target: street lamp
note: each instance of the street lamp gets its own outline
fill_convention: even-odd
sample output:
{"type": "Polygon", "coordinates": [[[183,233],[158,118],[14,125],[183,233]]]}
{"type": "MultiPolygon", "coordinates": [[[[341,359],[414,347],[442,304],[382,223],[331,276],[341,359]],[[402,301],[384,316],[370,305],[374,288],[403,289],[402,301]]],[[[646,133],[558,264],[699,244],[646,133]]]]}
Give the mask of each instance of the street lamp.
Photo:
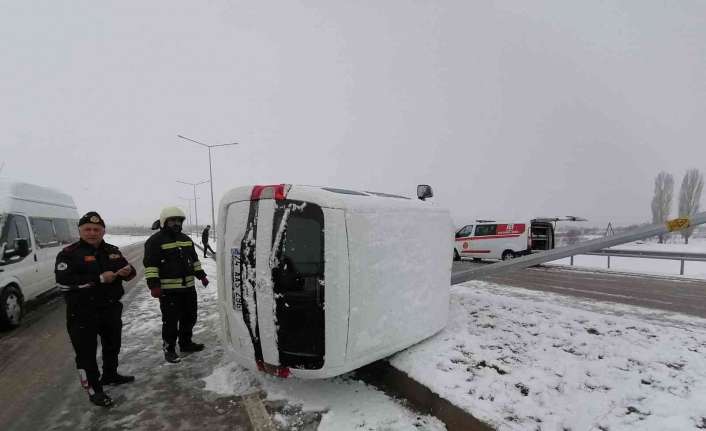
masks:
{"type": "Polygon", "coordinates": [[[195,225],[197,230],[198,228],[198,220],[196,200],[197,199],[196,194],[196,186],[206,183],[209,180],[205,180],[197,183],[193,183],[177,180],[176,181],[176,182],[188,185],[191,185],[193,188],[194,209],[195,225]]]}
{"type": "Polygon", "coordinates": [[[212,225],[214,233],[216,232],[215,213],[214,207],[213,186],[212,173],[211,152],[211,148],[227,146],[238,145],[238,143],[233,143],[213,145],[209,145],[181,135],[176,135],[180,138],[200,145],[204,147],[208,148],[209,160],[209,167],[211,200],[212,220],[212,225]]]}
{"type": "Polygon", "coordinates": [[[193,202],[195,208],[197,203],[196,199],[192,198],[188,198],[180,196],[178,197],[183,200],[188,201],[188,224],[192,226],[193,229],[195,225],[193,221],[191,203],[193,202]]]}

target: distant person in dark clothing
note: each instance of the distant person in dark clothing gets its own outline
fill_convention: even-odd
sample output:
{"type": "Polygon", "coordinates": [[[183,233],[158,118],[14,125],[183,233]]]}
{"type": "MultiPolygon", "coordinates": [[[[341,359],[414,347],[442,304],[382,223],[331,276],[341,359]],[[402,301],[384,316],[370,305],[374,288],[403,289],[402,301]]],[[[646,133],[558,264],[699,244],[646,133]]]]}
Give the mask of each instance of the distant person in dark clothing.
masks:
{"type": "Polygon", "coordinates": [[[202,239],[204,254],[204,258],[208,257],[207,256],[207,251],[211,251],[211,253],[215,255],[215,251],[210,247],[209,242],[209,235],[211,226],[207,225],[205,229],[203,230],[202,235],[202,239]]]}

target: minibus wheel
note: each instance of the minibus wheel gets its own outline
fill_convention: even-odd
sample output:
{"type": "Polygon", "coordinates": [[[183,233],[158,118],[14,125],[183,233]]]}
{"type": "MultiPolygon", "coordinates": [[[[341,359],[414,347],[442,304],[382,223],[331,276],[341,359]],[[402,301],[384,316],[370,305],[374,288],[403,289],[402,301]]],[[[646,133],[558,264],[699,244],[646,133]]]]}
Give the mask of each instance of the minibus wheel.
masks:
{"type": "Polygon", "coordinates": [[[455,249],[454,248],[454,253],[453,260],[456,261],[460,261],[461,259],[461,258],[457,250],[455,249]]]}
{"type": "Polygon", "coordinates": [[[23,310],[22,297],[19,291],[16,287],[9,285],[4,288],[0,294],[0,325],[4,328],[13,328],[19,326],[23,310]]]}
{"type": "Polygon", "coordinates": [[[503,261],[508,260],[515,258],[515,253],[511,250],[505,250],[502,255],[502,259],[503,261]]]}

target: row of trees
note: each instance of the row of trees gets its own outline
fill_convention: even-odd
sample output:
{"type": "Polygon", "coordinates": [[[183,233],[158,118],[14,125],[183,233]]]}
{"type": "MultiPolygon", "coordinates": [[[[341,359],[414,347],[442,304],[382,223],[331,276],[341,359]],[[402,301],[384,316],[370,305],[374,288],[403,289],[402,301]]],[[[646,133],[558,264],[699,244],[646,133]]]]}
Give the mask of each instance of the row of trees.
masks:
{"type": "MultiPolygon", "coordinates": [[[[699,209],[701,196],[704,182],[702,173],[697,169],[689,169],[684,175],[679,193],[678,212],[678,217],[690,217],[697,213],[699,209]]],[[[662,170],[655,179],[654,194],[651,205],[653,223],[663,223],[668,220],[671,210],[673,198],[674,184],[674,179],[672,175],[662,170]]],[[[686,244],[693,233],[694,227],[690,227],[681,231],[680,232],[686,244]]],[[[659,243],[664,243],[665,235],[659,235],[659,243]]]]}

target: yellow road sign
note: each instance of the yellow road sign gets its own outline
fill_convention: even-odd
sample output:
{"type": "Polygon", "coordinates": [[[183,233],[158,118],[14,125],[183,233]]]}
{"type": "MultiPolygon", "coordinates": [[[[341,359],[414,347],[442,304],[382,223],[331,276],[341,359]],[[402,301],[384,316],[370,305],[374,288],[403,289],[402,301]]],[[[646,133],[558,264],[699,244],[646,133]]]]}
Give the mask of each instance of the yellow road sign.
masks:
{"type": "Polygon", "coordinates": [[[669,232],[671,232],[688,228],[690,224],[689,219],[690,218],[679,218],[675,219],[669,220],[666,223],[667,228],[669,232]]]}

